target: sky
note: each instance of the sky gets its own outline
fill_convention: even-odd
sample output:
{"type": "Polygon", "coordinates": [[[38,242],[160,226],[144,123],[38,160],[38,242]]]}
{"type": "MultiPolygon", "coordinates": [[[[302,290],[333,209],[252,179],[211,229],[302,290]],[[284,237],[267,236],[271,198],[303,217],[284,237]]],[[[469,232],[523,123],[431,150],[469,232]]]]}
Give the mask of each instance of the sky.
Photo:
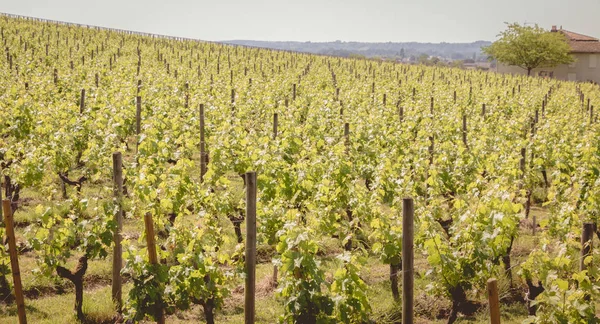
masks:
{"type": "Polygon", "coordinates": [[[470,42],[480,40],[494,40],[499,32],[505,28],[505,22],[536,23],[547,29],[554,25],[579,33],[600,37],[600,0],[431,0],[298,0],[294,1],[276,0],[119,0],[0,0],[0,12],[71,22],[211,41],[234,40],[307,41],[317,42],[328,41],[394,42],[470,42]]]}

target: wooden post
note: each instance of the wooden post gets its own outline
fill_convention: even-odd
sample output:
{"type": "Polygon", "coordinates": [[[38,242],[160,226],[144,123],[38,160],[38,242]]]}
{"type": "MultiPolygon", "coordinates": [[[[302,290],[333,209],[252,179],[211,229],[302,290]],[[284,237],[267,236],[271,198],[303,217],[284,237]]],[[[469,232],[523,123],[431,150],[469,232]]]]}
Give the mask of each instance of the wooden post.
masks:
{"type": "Polygon", "coordinates": [[[546,100],[543,100],[542,103],[542,110],[541,108],[542,117],[546,116],[545,115],[546,100]]]}
{"type": "Polygon", "coordinates": [[[465,115],[463,115],[462,120],[462,136],[463,142],[466,148],[468,148],[467,137],[467,116],[465,115]]]}
{"type": "MultiPolygon", "coordinates": [[[[0,175],[0,201],[2,201],[2,194],[4,187],[4,183],[3,185],[2,179],[4,179],[5,178],[0,175]]],[[[3,212],[3,208],[0,208],[0,222],[4,222],[3,212]]]]}
{"type": "Polygon", "coordinates": [[[434,111],[434,97],[431,97],[430,102],[430,113],[433,117],[434,111]]]}
{"type": "Polygon", "coordinates": [[[496,278],[492,278],[487,281],[487,285],[488,299],[489,303],[491,324],[500,324],[500,313],[499,304],[498,287],[496,278]]]}
{"type": "Polygon", "coordinates": [[[434,156],[434,136],[429,136],[430,143],[429,150],[430,159],[429,164],[431,165],[433,164],[434,156]]]}
{"type": "Polygon", "coordinates": [[[136,157],[136,162],[139,162],[138,159],[137,155],[139,150],[139,146],[141,138],[140,134],[141,132],[141,113],[142,115],[141,108],[141,96],[138,95],[136,98],[136,145],[135,149],[136,157]]]}
{"type": "Polygon", "coordinates": [[[277,136],[278,132],[278,113],[274,113],[273,116],[273,139],[275,140],[277,136]]]}
{"type": "Polygon", "coordinates": [[[85,89],[83,89],[81,90],[80,103],[80,115],[82,115],[84,111],[85,107],[85,89]]]}
{"type": "Polygon", "coordinates": [[[486,105],[484,102],[482,105],[482,109],[481,113],[482,117],[485,117],[486,113],[486,105]]]}
{"type": "Polygon", "coordinates": [[[582,232],[581,241],[582,248],[581,251],[580,267],[580,271],[586,270],[587,266],[585,263],[585,258],[591,255],[592,247],[592,243],[594,231],[594,223],[584,223],[582,232]]]}
{"type": "Polygon", "coordinates": [[[98,87],[99,82],[99,78],[98,73],[95,73],[95,86],[98,87]]]}
{"type": "Polygon", "coordinates": [[[247,172],[245,176],[246,178],[246,233],[245,268],[246,275],[245,286],[245,324],[253,324],[255,320],[255,293],[256,249],[256,202],[257,198],[256,191],[256,172],[247,172]]]}
{"type": "MultiPolygon", "coordinates": [[[[136,135],[139,135],[141,132],[141,96],[137,96],[136,99],[136,135]]],[[[139,145],[139,141],[138,139],[138,143],[139,145]]]]}
{"type": "MultiPolygon", "coordinates": [[[[154,230],[152,216],[150,213],[145,213],[144,220],[146,232],[146,237],[147,247],[149,259],[150,264],[154,265],[158,265],[158,259],[157,255],[154,230]]],[[[162,307],[158,307],[156,310],[156,320],[158,324],[165,324],[164,313],[162,307]]]]}
{"type": "Polygon", "coordinates": [[[344,126],[344,137],[346,149],[346,154],[348,154],[349,150],[349,146],[350,142],[349,137],[349,123],[345,123],[344,126]]]}
{"type": "Polygon", "coordinates": [[[55,67],[53,75],[54,80],[54,84],[57,84],[58,82],[58,71],[55,67]]]}
{"type": "Polygon", "coordinates": [[[206,173],[207,169],[205,145],[205,123],[204,108],[204,104],[200,104],[199,106],[200,116],[200,161],[201,171],[200,178],[201,184],[204,180],[204,174],[206,173]]]}
{"type": "Polygon", "coordinates": [[[17,307],[19,322],[21,324],[27,323],[26,318],[24,300],[18,259],[14,229],[12,209],[10,200],[6,199],[2,201],[3,212],[6,229],[6,234],[8,241],[12,275],[13,276],[15,296],[17,307]]]}
{"type": "Polygon", "coordinates": [[[414,253],[413,249],[414,231],[414,204],[412,198],[403,198],[403,225],[402,229],[403,233],[402,240],[402,277],[403,281],[402,294],[402,324],[413,324],[413,313],[414,271],[414,253]]]}
{"type": "Polygon", "coordinates": [[[404,117],[404,108],[401,104],[400,106],[399,109],[399,118],[400,122],[402,122],[404,117]]]}
{"type": "Polygon", "coordinates": [[[112,283],[112,296],[113,300],[116,304],[117,311],[121,313],[122,301],[122,279],[120,274],[122,267],[122,248],[121,243],[122,237],[121,233],[123,224],[123,212],[122,205],[123,187],[122,164],[122,156],[120,152],[113,152],[113,175],[114,189],[113,189],[118,208],[115,218],[115,222],[117,226],[114,236],[113,264],[112,283]]]}
{"type": "Polygon", "coordinates": [[[296,97],[296,84],[293,84],[292,95],[292,100],[295,101],[296,97]]]}
{"type": "Polygon", "coordinates": [[[590,108],[590,104],[591,100],[589,97],[587,100],[587,109],[589,112],[590,108]]]}

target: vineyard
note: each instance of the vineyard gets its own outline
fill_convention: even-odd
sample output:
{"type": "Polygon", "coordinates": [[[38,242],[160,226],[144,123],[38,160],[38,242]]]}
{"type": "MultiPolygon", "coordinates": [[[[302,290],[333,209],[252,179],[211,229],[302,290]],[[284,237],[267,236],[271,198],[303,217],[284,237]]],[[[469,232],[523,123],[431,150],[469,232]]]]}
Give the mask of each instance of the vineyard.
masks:
{"type": "Polygon", "coordinates": [[[256,305],[255,323],[402,323],[405,287],[401,279],[413,261],[402,257],[414,253],[414,313],[416,323],[489,322],[486,284],[491,277],[498,280],[502,322],[592,323],[600,319],[599,249],[593,248],[593,236],[600,238],[600,131],[594,107],[600,104],[600,87],[592,84],[437,67],[428,67],[284,52],[0,15],[0,161],[4,207],[0,237],[14,237],[20,270],[16,274],[6,239],[0,247],[0,323],[19,323],[18,314],[23,309],[30,323],[112,323],[117,322],[216,323],[244,323],[246,305],[256,305]],[[25,302],[15,299],[13,277],[21,279],[25,302]],[[414,246],[403,247],[407,226],[414,227],[414,246]],[[248,286],[249,275],[257,284],[248,286]]]}

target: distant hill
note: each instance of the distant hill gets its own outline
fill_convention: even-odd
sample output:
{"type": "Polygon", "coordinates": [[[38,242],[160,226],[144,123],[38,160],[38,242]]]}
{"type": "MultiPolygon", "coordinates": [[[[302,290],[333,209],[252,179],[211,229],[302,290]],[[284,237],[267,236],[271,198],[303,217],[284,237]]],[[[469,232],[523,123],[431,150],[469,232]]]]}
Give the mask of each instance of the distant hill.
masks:
{"type": "Polygon", "coordinates": [[[434,56],[450,60],[454,60],[473,59],[474,54],[477,60],[484,60],[485,58],[481,51],[481,47],[492,44],[487,41],[478,41],[470,43],[430,43],[408,42],[398,43],[394,42],[380,43],[350,42],[335,41],[333,42],[308,42],[286,41],[264,41],[242,40],[222,41],[222,43],[265,48],[294,51],[347,57],[352,54],[359,55],[363,55],[367,57],[381,57],[399,59],[414,59],[423,54],[434,56]]]}

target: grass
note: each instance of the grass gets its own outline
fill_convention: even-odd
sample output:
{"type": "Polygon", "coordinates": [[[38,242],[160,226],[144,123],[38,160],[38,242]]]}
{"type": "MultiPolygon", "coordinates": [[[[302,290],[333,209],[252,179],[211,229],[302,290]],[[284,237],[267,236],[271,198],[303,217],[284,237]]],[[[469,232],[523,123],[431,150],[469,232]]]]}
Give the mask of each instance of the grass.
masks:
{"type": "MultiPolygon", "coordinates": [[[[75,298],[73,293],[57,295],[31,300],[25,300],[27,319],[29,323],[50,324],[58,324],[77,323],[74,313],[73,308],[75,298]]],[[[96,289],[84,291],[84,299],[83,310],[86,315],[86,319],[85,323],[111,323],[114,315],[113,306],[111,299],[111,287],[107,286],[96,289]]],[[[0,306],[0,322],[8,324],[18,324],[15,304],[8,306],[0,306]]]]}

